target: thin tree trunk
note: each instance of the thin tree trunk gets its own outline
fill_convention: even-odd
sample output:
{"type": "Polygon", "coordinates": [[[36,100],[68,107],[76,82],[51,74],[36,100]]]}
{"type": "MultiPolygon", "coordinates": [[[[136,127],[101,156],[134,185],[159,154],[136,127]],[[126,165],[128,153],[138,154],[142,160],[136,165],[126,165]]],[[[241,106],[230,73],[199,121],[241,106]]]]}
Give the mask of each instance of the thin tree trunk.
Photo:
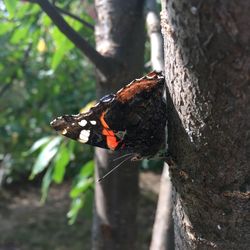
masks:
{"type": "Polygon", "coordinates": [[[164,35],[165,63],[166,80],[169,91],[169,111],[168,115],[169,127],[169,149],[176,163],[174,167],[170,169],[176,191],[175,196],[175,211],[174,216],[176,249],[249,249],[250,243],[250,227],[249,222],[250,200],[249,190],[250,132],[250,57],[249,49],[250,39],[250,2],[245,0],[233,1],[212,1],[162,0],[163,9],[162,14],[162,28],[164,35]]]}
{"type": "Polygon", "coordinates": [[[166,163],[164,167],[161,178],[161,182],[158,201],[155,220],[153,229],[152,240],[150,247],[150,250],[174,250],[174,228],[172,214],[172,186],[171,181],[169,175],[169,169],[166,163]]]}
{"type": "MultiPolygon", "coordinates": [[[[141,75],[143,71],[144,53],[144,41],[145,43],[143,12],[143,1],[137,0],[112,0],[96,0],[95,3],[98,18],[96,28],[96,47],[99,52],[116,63],[114,67],[110,68],[109,74],[104,75],[97,70],[98,83],[97,92],[98,97],[116,91],[126,83],[141,75]]],[[[138,168],[136,163],[129,161],[118,171],[109,176],[108,178],[96,184],[95,195],[95,211],[93,227],[93,250],[116,250],[135,249],[136,233],[136,218],[138,194],[138,168]]],[[[96,180],[116,165],[113,159],[119,156],[102,149],[96,149],[96,180]]]]}
{"type": "MultiPolygon", "coordinates": [[[[171,181],[169,177],[169,167],[165,162],[162,174],[159,194],[157,207],[150,246],[150,250],[174,250],[174,231],[172,213],[172,186],[171,181]]],[[[163,40],[161,30],[159,14],[157,10],[156,0],[146,0],[146,18],[147,30],[150,41],[151,49],[151,64],[153,70],[162,71],[164,70],[163,43],[163,40]]]]}
{"type": "MultiPolygon", "coordinates": [[[[143,73],[144,55],[144,47],[145,39],[144,30],[143,9],[144,1],[138,0],[95,0],[95,4],[97,13],[97,25],[95,26],[96,50],[78,33],[69,25],[59,13],[59,9],[48,0],[29,0],[32,2],[37,3],[50,18],[59,29],[69,39],[83,52],[96,67],[98,83],[97,84],[97,98],[116,91],[125,84],[136,78],[140,77],[143,73]]],[[[96,184],[95,195],[95,209],[93,227],[93,249],[98,250],[135,249],[136,229],[136,217],[138,194],[138,170],[136,162],[127,162],[120,171],[109,176],[108,179],[96,184]]],[[[96,181],[114,167],[113,159],[120,156],[102,149],[96,149],[96,181]]]]}

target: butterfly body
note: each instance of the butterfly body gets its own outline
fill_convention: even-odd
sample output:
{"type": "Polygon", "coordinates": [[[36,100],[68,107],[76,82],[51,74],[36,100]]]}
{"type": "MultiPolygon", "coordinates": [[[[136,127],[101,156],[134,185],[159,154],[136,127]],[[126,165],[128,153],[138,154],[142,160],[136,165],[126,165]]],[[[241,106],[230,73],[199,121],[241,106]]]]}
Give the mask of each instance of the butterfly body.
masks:
{"type": "Polygon", "coordinates": [[[166,110],[166,104],[163,99],[164,76],[160,73],[153,71],[147,75],[130,83],[116,93],[104,96],[99,102],[86,113],[81,113],[77,115],[65,115],[57,118],[51,122],[52,127],[63,135],[72,139],[78,140],[80,142],[116,151],[119,150],[137,155],[137,158],[150,157],[154,155],[163,147],[165,138],[166,110]]]}

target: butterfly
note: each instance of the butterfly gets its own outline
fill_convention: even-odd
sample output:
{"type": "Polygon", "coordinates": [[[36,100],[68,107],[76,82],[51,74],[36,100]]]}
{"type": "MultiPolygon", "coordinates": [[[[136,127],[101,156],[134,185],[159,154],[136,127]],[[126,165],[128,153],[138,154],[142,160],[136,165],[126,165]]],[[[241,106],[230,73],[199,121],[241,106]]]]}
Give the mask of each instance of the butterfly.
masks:
{"type": "Polygon", "coordinates": [[[139,79],[136,79],[121,89],[115,94],[106,95],[100,99],[100,101],[87,112],[74,115],[64,115],[52,120],[51,125],[56,131],[69,138],[76,140],[80,142],[115,151],[121,151],[134,154],[133,160],[137,160],[145,158],[150,158],[157,154],[160,149],[164,147],[165,138],[166,112],[166,105],[163,94],[165,79],[161,72],[153,71],[139,79]]]}

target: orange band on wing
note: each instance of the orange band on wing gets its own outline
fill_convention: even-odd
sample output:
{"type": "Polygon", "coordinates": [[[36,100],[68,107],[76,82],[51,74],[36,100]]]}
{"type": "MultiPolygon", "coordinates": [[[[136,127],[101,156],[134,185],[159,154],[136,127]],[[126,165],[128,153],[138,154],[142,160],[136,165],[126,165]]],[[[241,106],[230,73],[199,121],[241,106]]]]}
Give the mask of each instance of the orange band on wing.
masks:
{"type": "Polygon", "coordinates": [[[117,141],[117,139],[114,133],[109,127],[105,120],[104,119],[105,112],[104,111],[101,115],[100,120],[103,127],[102,134],[106,136],[106,141],[107,145],[111,150],[115,150],[119,143],[119,141],[117,141]]]}

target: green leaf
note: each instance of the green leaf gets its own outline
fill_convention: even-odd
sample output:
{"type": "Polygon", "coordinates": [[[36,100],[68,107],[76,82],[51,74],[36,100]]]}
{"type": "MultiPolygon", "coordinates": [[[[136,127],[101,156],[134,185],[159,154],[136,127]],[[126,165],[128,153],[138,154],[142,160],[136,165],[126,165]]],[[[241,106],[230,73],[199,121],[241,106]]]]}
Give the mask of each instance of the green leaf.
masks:
{"type": "Polygon", "coordinates": [[[41,21],[44,27],[50,27],[50,26],[52,22],[50,18],[46,15],[46,14],[42,16],[41,21]]]}
{"type": "Polygon", "coordinates": [[[46,137],[44,137],[36,141],[32,146],[26,153],[25,151],[23,155],[26,156],[34,152],[50,141],[52,137],[48,136],[46,137]]]}
{"type": "Polygon", "coordinates": [[[74,19],[70,17],[66,17],[65,19],[70,26],[74,28],[74,30],[79,31],[83,26],[81,23],[74,19]]]}
{"type": "Polygon", "coordinates": [[[62,144],[56,156],[54,169],[53,176],[53,180],[57,183],[61,183],[63,179],[65,172],[66,167],[68,164],[70,160],[70,157],[72,153],[70,149],[66,146],[63,144],[62,144]]]}
{"type": "Polygon", "coordinates": [[[54,54],[52,60],[51,67],[53,70],[57,70],[56,69],[62,60],[66,52],[62,46],[60,49],[56,49],[55,53],[54,54]]]}
{"type": "Polygon", "coordinates": [[[70,192],[70,196],[71,198],[75,198],[78,197],[89,189],[93,187],[93,183],[94,183],[93,179],[94,169],[94,161],[92,160],[90,160],[83,166],[78,176],[78,180],[71,190],[70,192]],[[92,176],[92,178],[90,178],[88,177],[92,176]]]}
{"type": "Polygon", "coordinates": [[[21,42],[22,40],[27,38],[28,32],[28,27],[18,27],[13,34],[10,40],[11,43],[13,44],[17,44],[21,42]]]}
{"type": "Polygon", "coordinates": [[[51,62],[51,66],[53,70],[55,70],[61,62],[63,58],[66,54],[69,51],[74,47],[73,43],[57,28],[55,28],[54,30],[53,28],[52,36],[55,44],[55,48],[56,48],[51,62]]]}
{"type": "Polygon", "coordinates": [[[31,174],[30,179],[33,179],[35,176],[36,175],[44,170],[48,165],[53,157],[54,157],[58,150],[58,146],[61,140],[61,137],[55,137],[45,146],[38,156],[36,161],[33,167],[32,173],[31,174]]]}
{"type": "Polygon", "coordinates": [[[69,223],[70,225],[74,224],[75,221],[79,213],[80,209],[83,209],[84,215],[88,216],[86,217],[90,217],[92,216],[93,208],[93,204],[94,194],[93,190],[89,190],[79,197],[75,198],[72,200],[70,209],[68,213],[67,212],[67,216],[69,219],[69,223]]]}
{"type": "Polygon", "coordinates": [[[17,0],[4,0],[5,5],[11,19],[12,17],[13,19],[16,9],[17,0]]]}
{"type": "Polygon", "coordinates": [[[70,193],[70,197],[72,198],[76,198],[80,196],[82,194],[88,190],[88,189],[93,187],[93,178],[87,178],[89,179],[83,178],[79,180],[75,186],[71,189],[70,193]]]}
{"type": "Polygon", "coordinates": [[[10,31],[14,28],[14,24],[12,23],[1,23],[0,35],[2,35],[10,31]]]}
{"type": "Polygon", "coordinates": [[[83,197],[79,197],[73,200],[71,204],[71,207],[68,213],[67,212],[67,216],[69,219],[69,223],[70,225],[74,224],[75,221],[77,217],[79,210],[83,207],[85,199],[85,196],[81,196],[83,197]]]}
{"type": "Polygon", "coordinates": [[[41,201],[43,204],[47,198],[49,186],[50,186],[52,179],[52,169],[50,166],[46,172],[46,173],[43,178],[42,183],[41,190],[42,194],[41,201]]]}
{"type": "Polygon", "coordinates": [[[91,218],[93,214],[93,210],[94,194],[94,190],[89,190],[84,194],[85,196],[85,202],[83,208],[83,212],[85,216],[90,218],[90,216],[91,218]]]}
{"type": "Polygon", "coordinates": [[[79,175],[81,176],[79,177],[88,177],[93,175],[94,173],[94,162],[95,161],[91,160],[87,162],[82,168],[79,175]]]}

